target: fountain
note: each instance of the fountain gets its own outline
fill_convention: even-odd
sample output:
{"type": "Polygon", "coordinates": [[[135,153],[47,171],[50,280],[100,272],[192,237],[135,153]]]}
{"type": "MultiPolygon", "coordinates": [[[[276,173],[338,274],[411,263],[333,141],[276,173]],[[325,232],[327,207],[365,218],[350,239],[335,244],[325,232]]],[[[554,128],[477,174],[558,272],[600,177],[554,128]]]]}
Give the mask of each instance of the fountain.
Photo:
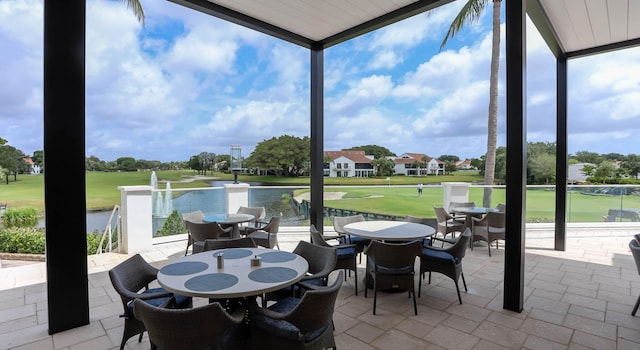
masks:
{"type": "Polygon", "coordinates": [[[163,218],[169,216],[173,210],[171,188],[169,181],[166,186],[166,192],[164,196],[162,192],[157,192],[158,186],[158,180],[155,171],[152,171],[150,181],[150,185],[153,189],[152,193],[153,209],[153,217],[159,217],[163,218]]]}

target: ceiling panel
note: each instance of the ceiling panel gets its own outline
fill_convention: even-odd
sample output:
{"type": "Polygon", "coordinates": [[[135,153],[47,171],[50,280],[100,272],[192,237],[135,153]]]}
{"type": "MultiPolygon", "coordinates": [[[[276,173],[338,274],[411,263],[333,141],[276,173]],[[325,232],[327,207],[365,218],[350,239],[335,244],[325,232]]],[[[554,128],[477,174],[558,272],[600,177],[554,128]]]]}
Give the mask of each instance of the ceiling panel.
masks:
{"type": "Polygon", "coordinates": [[[638,16],[640,15],[640,1],[632,1],[628,3],[627,21],[628,29],[628,34],[629,38],[636,38],[640,37],[640,21],[638,16]]]}
{"type": "Polygon", "coordinates": [[[629,26],[628,7],[629,4],[628,1],[619,1],[608,1],[607,4],[608,14],[610,29],[610,41],[617,42],[627,40],[629,37],[628,30],[629,26]]]}
{"type": "MultiPolygon", "coordinates": [[[[450,2],[454,0],[170,0],[175,2],[307,47],[327,47],[450,2]]],[[[545,30],[545,35],[553,39],[554,50],[558,49],[571,57],[640,44],[640,0],[527,0],[536,5],[532,6],[545,30]]],[[[507,6],[507,2],[503,1],[503,6],[507,6]]]]}
{"type": "Polygon", "coordinates": [[[640,13],[640,0],[529,0],[539,2],[551,24],[561,47],[566,52],[574,52],[584,50],[589,50],[613,44],[617,44],[637,40],[640,36],[640,13]]]}
{"type": "Polygon", "coordinates": [[[587,24],[590,24],[590,31],[592,35],[593,41],[590,45],[598,46],[605,45],[611,42],[609,10],[608,12],[607,1],[597,0],[587,0],[586,3],[588,15],[586,19],[587,24]]]}
{"type": "Polygon", "coordinates": [[[313,40],[319,41],[365,22],[381,16],[415,2],[416,0],[322,0],[298,0],[294,1],[280,0],[209,0],[209,1],[268,23],[275,24],[279,27],[313,40]]]}

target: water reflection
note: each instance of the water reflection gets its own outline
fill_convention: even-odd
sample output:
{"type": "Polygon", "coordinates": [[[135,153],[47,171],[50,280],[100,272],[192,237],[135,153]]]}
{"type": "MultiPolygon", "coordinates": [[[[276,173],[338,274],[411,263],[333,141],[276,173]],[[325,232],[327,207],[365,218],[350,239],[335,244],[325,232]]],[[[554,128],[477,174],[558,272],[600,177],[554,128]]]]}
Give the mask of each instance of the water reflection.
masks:
{"type": "MultiPolygon", "coordinates": [[[[266,218],[277,215],[282,215],[281,226],[295,226],[304,225],[306,220],[300,217],[296,216],[289,203],[289,199],[294,190],[301,188],[286,187],[260,186],[260,183],[248,183],[252,186],[249,189],[248,197],[249,206],[254,207],[264,206],[266,210],[266,218]]],[[[231,183],[231,181],[212,181],[210,184],[215,188],[204,190],[194,190],[185,192],[173,198],[173,206],[180,214],[199,210],[205,213],[205,215],[210,215],[226,213],[227,209],[225,190],[222,186],[226,183],[231,183]]],[[[154,218],[153,223],[153,229],[155,233],[164,224],[165,218],[154,218]]]]}

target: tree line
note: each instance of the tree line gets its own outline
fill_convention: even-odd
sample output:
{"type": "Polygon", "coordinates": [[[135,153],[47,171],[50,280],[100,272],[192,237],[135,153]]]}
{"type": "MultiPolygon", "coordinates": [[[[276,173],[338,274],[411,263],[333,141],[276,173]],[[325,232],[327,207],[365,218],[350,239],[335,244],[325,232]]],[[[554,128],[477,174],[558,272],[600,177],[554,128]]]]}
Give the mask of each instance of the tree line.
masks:
{"type": "MultiPolygon", "coordinates": [[[[252,153],[242,160],[244,168],[256,174],[283,176],[298,176],[307,175],[310,167],[310,138],[305,136],[301,138],[288,135],[283,135],[259,142],[252,153]]],[[[122,171],[191,169],[202,175],[215,171],[229,171],[230,155],[202,152],[192,156],[186,161],[163,162],[155,160],[136,159],[132,157],[121,157],[113,161],[102,160],[95,156],[86,157],[85,163],[87,171],[122,171]]],[[[624,155],[617,153],[600,154],[587,151],[580,151],[569,155],[568,164],[587,163],[581,170],[591,183],[637,183],[640,170],[640,156],[633,154],[624,155]]],[[[527,148],[527,184],[551,184],[555,182],[555,172],[556,144],[552,142],[529,142],[527,148]]],[[[41,149],[29,156],[9,144],[6,139],[0,138],[0,176],[7,184],[12,176],[15,182],[17,175],[31,172],[31,165],[25,160],[30,158],[34,164],[44,169],[44,153],[41,149]]],[[[343,151],[360,150],[375,157],[371,162],[378,176],[392,176],[394,165],[391,158],[398,156],[385,147],[377,145],[364,145],[343,149],[343,151]]],[[[506,147],[498,147],[496,151],[496,164],[495,177],[497,183],[505,183],[507,167],[506,162],[506,147]]],[[[455,163],[461,159],[455,155],[441,155],[436,159],[445,162],[445,172],[450,173],[456,171],[455,163]]],[[[486,156],[471,159],[471,164],[483,175],[486,156]]],[[[424,158],[414,162],[413,167],[424,168],[429,159],[424,158]]],[[[331,159],[324,159],[326,165],[331,159]]]]}

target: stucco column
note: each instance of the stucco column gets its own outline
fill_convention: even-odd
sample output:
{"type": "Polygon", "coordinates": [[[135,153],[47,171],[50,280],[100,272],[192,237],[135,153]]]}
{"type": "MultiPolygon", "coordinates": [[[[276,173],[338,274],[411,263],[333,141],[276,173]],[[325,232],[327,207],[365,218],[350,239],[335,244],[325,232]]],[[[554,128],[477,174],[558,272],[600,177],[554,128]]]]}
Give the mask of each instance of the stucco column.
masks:
{"type": "Polygon", "coordinates": [[[242,206],[248,207],[249,203],[248,196],[249,184],[243,183],[239,183],[237,184],[224,184],[226,195],[226,201],[227,213],[236,213],[238,209],[242,206]]]}
{"type": "Polygon", "coordinates": [[[443,208],[448,211],[448,209],[450,202],[469,202],[469,190],[470,184],[462,182],[442,182],[443,190],[443,208]]]}
{"type": "Polygon", "coordinates": [[[152,186],[119,186],[118,188],[121,192],[121,210],[122,222],[121,245],[118,250],[123,253],[132,254],[152,249],[152,237],[153,233],[152,222],[152,186]]]}

